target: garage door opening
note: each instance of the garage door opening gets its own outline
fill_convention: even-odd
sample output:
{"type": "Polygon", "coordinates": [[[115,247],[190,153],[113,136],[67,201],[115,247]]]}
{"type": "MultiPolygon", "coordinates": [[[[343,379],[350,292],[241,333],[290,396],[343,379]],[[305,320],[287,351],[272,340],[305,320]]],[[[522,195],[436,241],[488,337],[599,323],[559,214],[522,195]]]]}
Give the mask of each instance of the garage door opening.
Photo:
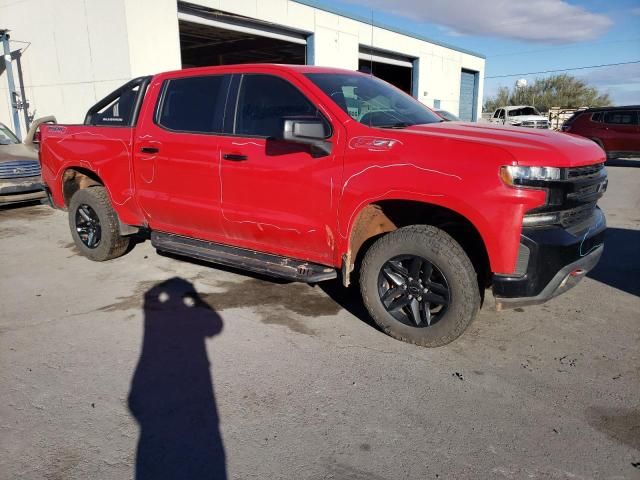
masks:
{"type": "Polygon", "coordinates": [[[472,71],[463,69],[461,72],[460,97],[459,110],[459,118],[464,121],[477,121],[477,109],[478,83],[479,73],[472,71]]]}
{"type": "Polygon", "coordinates": [[[393,85],[409,94],[413,94],[414,88],[413,82],[414,76],[413,59],[399,56],[385,52],[375,51],[369,48],[361,47],[359,57],[359,71],[370,73],[379,78],[393,85]]]}
{"type": "Polygon", "coordinates": [[[186,11],[180,10],[179,17],[179,27],[182,68],[236,64],[257,63],[306,64],[306,39],[303,34],[281,30],[266,24],[250,21],[245,18],[214,11],[186,11]]]}

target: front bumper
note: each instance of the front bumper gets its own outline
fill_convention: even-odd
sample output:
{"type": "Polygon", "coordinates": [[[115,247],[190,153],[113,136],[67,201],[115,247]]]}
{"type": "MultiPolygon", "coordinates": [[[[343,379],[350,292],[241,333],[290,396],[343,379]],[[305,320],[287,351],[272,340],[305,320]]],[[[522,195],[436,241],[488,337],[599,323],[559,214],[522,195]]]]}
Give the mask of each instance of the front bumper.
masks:
{"type": "Polygon", "coordinates": [[[0,180],[0,205],[5,205],[19,202],[36,200],[45,198],[46,194],[42,180],[40,176],[32,177],[10,179],[4,179],[0,180]]]}
{"type": "Polygon", "coordinates": [[[572,232],[561,227],[539,228],[523,228],[521,239],[521,258],[524,251],[528,256],[528,262],[520,275],[493,275],[493,289],[497,309],[510,308],[543,303],[573,287],[598,263],[604,248],[604,235],[606,228],[605,216],[600,209],[596,208],[589,223],[580,232],[572,232]]]}

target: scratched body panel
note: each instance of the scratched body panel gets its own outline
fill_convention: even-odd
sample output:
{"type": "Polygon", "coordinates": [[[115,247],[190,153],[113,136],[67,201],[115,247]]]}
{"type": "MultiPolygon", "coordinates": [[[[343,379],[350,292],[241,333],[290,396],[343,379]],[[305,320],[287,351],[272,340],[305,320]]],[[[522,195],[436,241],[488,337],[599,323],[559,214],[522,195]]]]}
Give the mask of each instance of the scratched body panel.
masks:
{"type": "Polygon", "coordinates": [[[95,173],[103,180],[112,202],[122,221],[126,223],[138,224],[141,220],[141,212],[137,203],[132,162],[131,164],[133,128],[123,127],[102,127],[90,126],[44,125],[40,128],[46,132],[48,141],[43,143],[40,155],[43,168],[43,178],[50,187],[54,203],[60,207],[64,206],[62,187],[63,172],[71,168],[82,168],[95,173]]]}
{"type": "Polygon", "coordinates": [[[159,74],[153,77],[143,103],[138,124],[134,129],[78,126],[44,126],[43,174],[58,207],[64,204],[59,180],[65,168],[76,165],[98,173],[105,183],[122,221],[134,225],[149,225],[155,229],[339,267],[350,250],[350,238],[359,214],[368,206],[386,200],[409,200],[447,208],[468,220],[479,233],[486,247],[492,273],[514,272],[524,213],[545,203],[545,191],[510,187],[501,182],[499,174],[501,165],[550,165],[568,167],[602,163],[602,153],[591,141],[578,137],[537,130],[450,122],[391,129],[370,127],[354,120],[304,75],[309,72],[346,73],[336,69],[300,66],[244,65],[190,69],[159,74]],[[154,117],[163,81],[188,76],[222,74],[236,75],[256,72],[278,76],[293,84],[320,110],[332,126],[331,154],[314,158],[308,148],[262,138],[245,138],[230,134],[202,135],[168,132],[155,125],[154,117]],[[223,153],[242,154],[247,162],[223,161],[223,153]],[[138,147],[162,145],[159,154],[141,154],[138,147]]]}

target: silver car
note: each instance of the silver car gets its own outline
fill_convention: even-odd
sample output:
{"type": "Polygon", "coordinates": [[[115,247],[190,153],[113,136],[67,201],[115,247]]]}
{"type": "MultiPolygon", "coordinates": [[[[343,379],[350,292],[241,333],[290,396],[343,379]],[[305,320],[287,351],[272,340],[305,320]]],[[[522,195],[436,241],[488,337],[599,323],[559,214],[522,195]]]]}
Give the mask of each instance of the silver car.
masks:
{"type": "Polygon", "coordinates": [[[0,206],[20,202],[38,200],[46,197],[46,193],[42,182],[37,143],[34,139],[39,125],[46,122],[55,122],[55,117],[43,117],[33,122],[24,143],[21,143],[14,133],[4,124],[0,122],[0,206]]]}

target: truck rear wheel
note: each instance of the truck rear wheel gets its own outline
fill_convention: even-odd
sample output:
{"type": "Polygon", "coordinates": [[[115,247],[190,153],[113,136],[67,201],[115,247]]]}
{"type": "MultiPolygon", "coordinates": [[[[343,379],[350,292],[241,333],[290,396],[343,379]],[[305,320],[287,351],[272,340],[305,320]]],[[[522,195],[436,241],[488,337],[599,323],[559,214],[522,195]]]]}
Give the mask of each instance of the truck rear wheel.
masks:
{"type": "Polygon", "coordinates": [[[360,280],[361,293],[366,307],[376,324],[388,334],[397,339],[422,346],[435,347],[447,344],[459,337],[471,323],[479,310],[480,296],[476,273],[470,260],[460,245],[445,232],[433,226],[417,225],[401,228],[378,239],[366,253],[362,264],[360,280]]]}
{"type": "Polygon", "coordinates": [[[83,255],[94,261],[106,261],[123,255],[129,246],[131,238],[120,236],[117,214],[112,207],[107,192],[103,186],[94,186],[78,190],[72,197],[69,206],[69,223],[72,237],[77,247],[83,255]]]}

